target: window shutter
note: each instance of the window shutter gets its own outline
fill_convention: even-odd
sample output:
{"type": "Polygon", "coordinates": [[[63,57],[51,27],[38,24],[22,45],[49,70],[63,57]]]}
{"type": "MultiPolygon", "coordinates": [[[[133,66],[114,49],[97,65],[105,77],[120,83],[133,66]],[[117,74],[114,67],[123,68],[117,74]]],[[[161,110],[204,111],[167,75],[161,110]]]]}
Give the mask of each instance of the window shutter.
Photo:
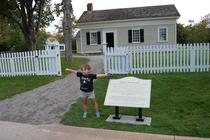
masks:
{"type": "Polygon", "coordinates": [[[97,43],[100,44],[101,44],[101,33],[99,32],[97,32],[97,43]]]}
{"type": "Polygon", "coordinates": [[[87,45],[90,45],[90,32],[86,32],[86,39],[87,45]]]}
{"type": "Polygon", "coordinates": [[[132,43],[132,30],[128,30],[128,43],[132,43]]]}
{"type": "Polygon", "coordinates": [[[140,29],[140,42],[144,42],[144,29],[140,29]]]}

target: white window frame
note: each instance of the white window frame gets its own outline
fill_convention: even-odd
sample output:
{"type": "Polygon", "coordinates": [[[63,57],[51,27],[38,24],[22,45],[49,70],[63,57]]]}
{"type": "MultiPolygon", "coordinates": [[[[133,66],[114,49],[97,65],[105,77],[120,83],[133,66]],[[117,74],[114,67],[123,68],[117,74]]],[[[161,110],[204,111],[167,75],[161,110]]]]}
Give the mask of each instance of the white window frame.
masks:
{"type": "Polygon", "coordinates": [[[158,42],[168,42],[168,27],[162,26],[164,27],[158,27],[158,42]],[[166,39],[164,40],[162,40],[162,37],[160,35],[160,30],[162,29],[166,29],[166,39]]]}
{"type": "Polygon", "coordinates": [[[140,43],[140,29],[132,29],[132,43],[140,43]],[[134,35],[137,35],[133,33],[135,32],[133,31],[138,31],[138,37],[134,37],[134,35]],[[138,41],[137,41],[133,39],[138,39],[138,41]]]}
{"type": "Polygon", "coordinates": [[[97,45],[98,41],[97,31],[90,31],[90,45],[97,45]],[[92,34],[96,34],[95,38],[93,38],[93,35],[92,34]],[[94,40],[94,39],[96,39],[94,40]]]}

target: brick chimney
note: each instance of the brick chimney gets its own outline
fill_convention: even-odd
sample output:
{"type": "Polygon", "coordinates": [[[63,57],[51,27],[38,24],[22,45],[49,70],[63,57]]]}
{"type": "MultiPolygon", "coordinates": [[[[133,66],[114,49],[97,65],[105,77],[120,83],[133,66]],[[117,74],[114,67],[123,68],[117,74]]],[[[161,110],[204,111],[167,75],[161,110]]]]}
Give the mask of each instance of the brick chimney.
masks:
{"type": "Polygon", "coordinates": [[[91,13],[93,10],[93,4],[92,3],[88,3],[87,6],[87,12],[91,13]]]}

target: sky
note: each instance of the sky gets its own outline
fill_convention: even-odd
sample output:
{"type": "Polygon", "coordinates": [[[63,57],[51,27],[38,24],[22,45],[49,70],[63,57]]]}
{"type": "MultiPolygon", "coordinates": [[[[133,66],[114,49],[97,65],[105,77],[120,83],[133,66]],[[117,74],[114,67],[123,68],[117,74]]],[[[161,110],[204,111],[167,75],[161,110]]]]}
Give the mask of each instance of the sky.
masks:
{"type": "MultiPolygon", "coordinates": [[[[145,1],[137,0],[72,0],[73,10],[74,8],[74,14],[77,20],[80,17],[83,12],[87,10],[87,3],[92,3],[93,5],[93,10],[115,9],[120,8],[140,7],[149,6],[161,5],[174,4],[181,15],[177,22],[183,24],[187,25],[189,24],[189,20],[193,20],[195,24],[196,23],[200,21],[202,17],[210,13],[210,0],[143,0],[145,1]]],[[[54,24],[61,24],[59,18],[55,18],[57,19],[47,28],[47,31],[54,32],[55,32],[54,24]]],[[[61,2],[61,0],[52,0],[53,3],[57,3],[61,2]]]]}

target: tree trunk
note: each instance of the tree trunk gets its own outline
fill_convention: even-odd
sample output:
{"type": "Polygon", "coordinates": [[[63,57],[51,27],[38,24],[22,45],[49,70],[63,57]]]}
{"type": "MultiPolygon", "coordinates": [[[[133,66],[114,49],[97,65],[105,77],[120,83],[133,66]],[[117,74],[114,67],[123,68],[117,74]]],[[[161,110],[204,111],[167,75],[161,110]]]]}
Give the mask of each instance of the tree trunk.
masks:
{"type": "Polygon", "coordinates": [[[24,34],[24,38],[26,43],[25,43],[27,48],[29,51],[34,50],[36,50],[36,36],[33,32],[29,34],[24,34]]]}
{"type": "Polygon", "coordinates": [[[63,11],[64,15],[63,22],[63,30],[64,34],[65,50],[65,57],[66,61],[72,61],[72,26],[71,17],[72,13],[71,15],[72,9],[71,0],[63,0],[63,5],[64,3],[63,9],[64,7],[63,11]]]}
{"type": "Polygon", "coordinates": [[[19,24],[19,26],[23,33],[24,37],[27,50],[31,51],[32,50],[36,50],[36,39],[37,31],[35,30],[35,26],[32,19],[31,19],[27,21],[27,19],[22,19],[22,24],[19,24]]]}

